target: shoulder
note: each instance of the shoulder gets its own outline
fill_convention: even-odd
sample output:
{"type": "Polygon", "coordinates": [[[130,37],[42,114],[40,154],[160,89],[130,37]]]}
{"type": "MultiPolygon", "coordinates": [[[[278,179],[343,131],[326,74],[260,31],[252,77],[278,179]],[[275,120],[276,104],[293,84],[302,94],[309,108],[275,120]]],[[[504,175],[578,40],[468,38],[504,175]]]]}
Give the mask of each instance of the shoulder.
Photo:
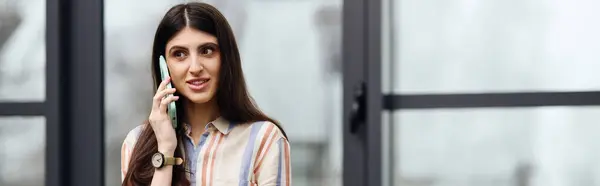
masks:
{"type": "Polygon", "coordinates": [[[145,125],[143,124],[137,126],[128,132],[123,142],[123,149],[127,149],[127,150],[131,151],[135,145],[139,136],[144,128],[145,125]]]}
{"type": "Polygon", "coordinates": [[[234,137],[245,141],[248,140],[249,145],[258,145],[266,143],[269,143],[281,140],[287,140],[282,129],[276,124],[272,122],[268,121],[258,121],[254,122],[236,124],[229,137],[234,137]]]}
{"type": "Polygon", "coordinates": [[[260,140],[266,140],[270,139],[281,140],[287,140],[286,136],[285,136],[283,131],[280,127],[280,126],[272,122],[268,121],[257,121],[259,122],[254,122],[247,125],[249,131],[251,136],[254,136],[255,139],[260,140]]]}
{"type": "Polygon", "coordinates": [[[121,150],[121,178],[123,182],[123,178],[124,179],[127,172],[130,159],[133,150],[135,146],[135,144],[145,125],[138,125],[138,126],[128,132],[123,142],[121,150]]]}
{"type": "Polygon", "coordinates": [[[254,152],[258,155],[263,156],[271,152],[276,152],[279,150],[272,150],[277,149],[283,144],[288,144],[288,141],[283,131],[277,124],[267,121],[258,121],[260,122],[255,122],[249,125],[250,133],[249,140],[248,144],[254,147],[254,152]]]}
{"type": "MultiPolygon", "coordinates": [[[[255,138],[249,142],[253,145],[254,157],[256,157],[255,164],[255,174],[257,170],[261,172],[260,175],[270,175],[280,177],[278,171],[281,168],[289,167],[289,166],[290,148],[289,142],[283,131],[279,126],[271,122],[266,121],[262,122],[258,122],[251,124],[251,128],[258,131],[255,138]]],[[[264,178],[262,180],[268,180],[270,179],[264,178]]]]}

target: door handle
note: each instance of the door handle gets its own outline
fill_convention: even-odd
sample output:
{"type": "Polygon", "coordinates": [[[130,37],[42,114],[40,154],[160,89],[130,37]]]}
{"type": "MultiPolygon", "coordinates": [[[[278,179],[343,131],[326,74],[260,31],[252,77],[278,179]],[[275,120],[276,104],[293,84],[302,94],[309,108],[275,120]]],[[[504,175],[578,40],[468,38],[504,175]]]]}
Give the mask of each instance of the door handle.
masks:
{"type": "Polygon", "coordinates": [[[365,124],[366,114],[366,87],[365,82],[361,82],[360,84],[355,87],[353,97],[353,102],[351,106],[350,115],[350,132],[353,133],[357,133],[360,126],[365,124]]]}

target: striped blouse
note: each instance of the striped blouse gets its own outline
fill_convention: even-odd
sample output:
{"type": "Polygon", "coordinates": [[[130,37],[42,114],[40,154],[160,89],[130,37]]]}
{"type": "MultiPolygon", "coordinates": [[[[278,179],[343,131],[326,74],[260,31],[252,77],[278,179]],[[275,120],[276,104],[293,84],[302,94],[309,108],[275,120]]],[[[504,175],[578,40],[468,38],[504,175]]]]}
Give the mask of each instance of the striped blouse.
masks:
{"type": "MultiPolygon", "coordinates": [[[[269,122],[258,122],[250,124],[232,124],[221,117],[207,125],[198,145],[194,143],[190,135],[189,125],[185,125],[186,137],[184,141],[186,152],[186,165],[189,172],[188,176],[193,186],[291,186],[290,147],[288,141],[274,124],[269,122]]],[[[123,143],[121,153],[121,176],[123,180],[128,168],[129,160],[137,139],[142,130],[143,124],[129,131],[123,143]]]]}

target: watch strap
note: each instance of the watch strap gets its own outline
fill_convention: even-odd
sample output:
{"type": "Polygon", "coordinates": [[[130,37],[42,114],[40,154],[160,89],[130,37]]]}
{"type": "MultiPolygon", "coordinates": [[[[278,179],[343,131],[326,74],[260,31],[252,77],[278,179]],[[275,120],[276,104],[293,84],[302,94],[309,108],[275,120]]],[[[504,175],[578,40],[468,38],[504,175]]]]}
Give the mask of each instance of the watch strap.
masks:
{"type": "Polygon", "coordinates": [[[174,157],[163,157],[165,158],[164,165],[179,165],[183,164],[183,160],[182,158],[174,157]]]}

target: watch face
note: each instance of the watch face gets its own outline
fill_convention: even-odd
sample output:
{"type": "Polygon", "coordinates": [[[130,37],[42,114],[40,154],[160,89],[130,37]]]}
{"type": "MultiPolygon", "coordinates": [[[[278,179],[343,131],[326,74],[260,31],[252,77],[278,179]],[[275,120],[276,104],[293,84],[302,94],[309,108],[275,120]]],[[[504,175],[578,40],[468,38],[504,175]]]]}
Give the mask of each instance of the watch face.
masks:
{"type": "Polygon", "coordinates": [[[163,164],[164,159],[162,155],[163,154],[157,153],[152,156],[152,165],[157,168],[161,167],[163,164]]]}

